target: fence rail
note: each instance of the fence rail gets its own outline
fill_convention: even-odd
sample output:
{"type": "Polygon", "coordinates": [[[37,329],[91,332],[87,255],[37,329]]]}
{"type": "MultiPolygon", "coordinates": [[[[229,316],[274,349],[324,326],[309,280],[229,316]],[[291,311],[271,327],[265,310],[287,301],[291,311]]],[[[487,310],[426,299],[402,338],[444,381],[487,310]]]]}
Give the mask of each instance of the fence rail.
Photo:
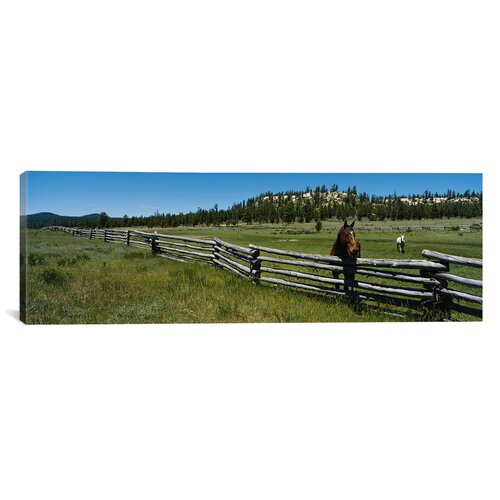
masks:
{"type": "Polygon", "coordinates": [[[357,303],[389,305],[391,314],[405,315],[410,309],[424,318],[449,319],[452,311],[476,317],[482,318],[482,280],[463,276],[450,272],[450,265],[482,269],[482,259],[462,257],[429,250],[422,250],[422,259],[369,259],[365,258],[351,259],[284,250],[250,244],[246,247],[235,245],[216,238],[196,238],[133,230],[107,229],[78,229],[52,225],[48,229],[64,231],[73,235],[150,250],[154,254],[164,258],[183,262],[196,261],[212,265],[248,279],[255,283],[266,283],[290,288],[310,293],[334,296],[344,296],[357,303]],[[342,279],[338,277],[338,273],[344,273],[342,279]],[[349,280],[346,275],[355,276],[349,280]]]}
{"type": "Polygon", "coordinates": [[[468,225],[464,224],[456,225],[421,225],[417,226],[407,225],[379,226],[357,226],[357,231],[396,231],[409,232],[421,230],[425,230],[456,231],[456,230],[463,231],[482,231],[482,224],[472,224],[468,225]]]}
{"type": "MultiPolygon", "coordinates": [[[[356,223],[357,231],[384,231],[389,232],[394,231],[409,232],[423,230],[456,231],[482,231],[482,223],[469,224],[427,225],[410,225],[406,224],[388,225],[364,225],[356,223]]],[[[272,229],[291,229],[290,225],[274,224],[272,229]]],[[[250,224],[248,227],[254,229],[268,228],[269,226],[257,224],[250,224]]],[[[229,226],[229,229],[239,229],[247,227],[244,224],[243,226],[235,226],[233,227],[229,226]]],[[[308,231],[315,232],[314,228],[308,231]]]]}

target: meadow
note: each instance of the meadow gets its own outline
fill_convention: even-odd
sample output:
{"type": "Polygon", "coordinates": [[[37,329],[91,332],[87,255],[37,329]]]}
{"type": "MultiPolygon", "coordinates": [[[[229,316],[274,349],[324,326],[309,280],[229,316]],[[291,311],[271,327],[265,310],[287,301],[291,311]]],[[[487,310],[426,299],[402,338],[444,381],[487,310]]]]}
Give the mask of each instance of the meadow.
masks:
{"type": "MultiPolygon", "coordinates": [[[[124,245],[73,237],[65,233],[40,230],[28,230],[26,252],[20,258],[25,259],[27,273],[20,290],[26,299],[23,313],[28,324],[123,323],[227,323],[250,322],[312,322],[401,321],[401,319],[366,309],[352,308],[343,299],[314,296],[270,286],[256,286],[239,277],[203,264],[174,262],[154,256],[146,250],[129,248],[124,245]]],[[[157,228],[159,233],[198,237],[215,236],[235,244],[245,246],[250,243],[282,249],[327,255],[335,238],[338,222],[330,222],[318,233],[309,225],[292,225],[285,227],[261,227],[243,226],[233,227],[157,228]]],[[[397,233],[392,231],[364,231],[357,234],[362,246],[362,256],[376,258],[420,258],[423,248],[468,257],[482,257],[482,232],[420,230],[406,233],[406,254],[398,254],[395,243],[397,233]]],[[[463,267],[461,275],[481,279],[481,270],[463,267]]]]}

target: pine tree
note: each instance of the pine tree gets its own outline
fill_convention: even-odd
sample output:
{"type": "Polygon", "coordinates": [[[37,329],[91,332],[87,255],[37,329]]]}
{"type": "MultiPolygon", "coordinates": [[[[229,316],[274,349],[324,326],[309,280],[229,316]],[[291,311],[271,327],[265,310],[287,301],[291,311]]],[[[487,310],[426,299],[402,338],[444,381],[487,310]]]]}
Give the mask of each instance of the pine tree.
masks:
{"type": "Polygon", "coordinates": [[[101,212],[99,215],[98,224],[99,228],[103,228],[107,227],[109,221],[109,217],[105,212],[101,212]]]}

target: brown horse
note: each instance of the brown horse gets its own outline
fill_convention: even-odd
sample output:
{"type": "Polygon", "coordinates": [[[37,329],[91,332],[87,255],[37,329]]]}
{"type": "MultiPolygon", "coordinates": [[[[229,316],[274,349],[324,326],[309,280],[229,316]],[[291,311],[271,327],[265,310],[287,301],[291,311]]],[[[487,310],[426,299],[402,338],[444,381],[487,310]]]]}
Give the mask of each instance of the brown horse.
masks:
{"type": "MultiPolygon", "coordinates": [[[[329,255],[332,256],[336,256],[342,258],[355,259],[361,257],[360,251],[361,247],[360,243],[356,240],[356,236],[353,228],[354,226],[354,220],[349,226],[345,219],[343,227],[339,230],[336,241],[334,243],[329,255]]],[[[344,272],[344,278],[347,280],[354,280],[354,274],[352,273],[344,272]]],[[[332,274],[335,279],[338,279],[340,272],[332,271],[332,274]]],[[[344,290],[348,291],[348,286],[344,285],[344,290]]],[[[335,285],[338,291],[339,285],[335,285]]]]}

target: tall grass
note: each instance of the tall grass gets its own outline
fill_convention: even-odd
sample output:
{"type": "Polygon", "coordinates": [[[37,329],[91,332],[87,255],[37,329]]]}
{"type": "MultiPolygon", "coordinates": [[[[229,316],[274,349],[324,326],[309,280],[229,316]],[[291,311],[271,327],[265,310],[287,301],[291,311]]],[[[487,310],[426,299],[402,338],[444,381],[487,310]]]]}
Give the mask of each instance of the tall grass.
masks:
{"type": "Polygon", "coordinates": [[[28,238],[29,253],[34,257],[25,257],[27,269],[25,317],[28,324],[123,323],[204,323],[279,322],[383,321],[388,318],[372,312],[355,312],[342,301],[316,297],[253,284],[230,273],[200,263],[181,263],[155,257],[146,251],[141,251],[121,245],[72,237],[62,232],[30,231],[28,238]]]}

